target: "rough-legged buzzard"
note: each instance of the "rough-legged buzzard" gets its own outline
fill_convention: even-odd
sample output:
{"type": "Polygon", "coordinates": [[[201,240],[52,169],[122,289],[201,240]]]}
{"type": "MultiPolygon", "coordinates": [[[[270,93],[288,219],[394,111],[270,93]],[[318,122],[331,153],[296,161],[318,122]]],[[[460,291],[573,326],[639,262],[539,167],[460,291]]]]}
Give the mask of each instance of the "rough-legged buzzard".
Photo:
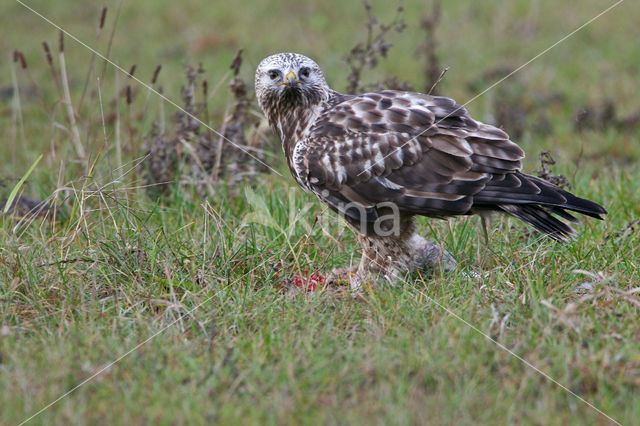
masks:
{"type": "Polygon", "coordinates": [[[290,171],[301,187],[317,196],[332,209],[340,214],[356,229],[363,251],[361,263],[355,268],[352,283],[356,285],[374,271],[394,280],[400,273],[427,266],[420,263],[444,254],[414,231],[414,216],[442,217],[500,212],[515,216],[556,240],[566,240],[576,232],[555,215],[570,222],[579,222],[568,210],[599,218],[607,211],[595,202],[577,197],[544,180],[521,173],[521,163],[524,153],[501,129],[473,120],[464,109],[449,98],[418,93],[387,90],[356,95],[340,94],[329,87],[319,66],[311,59],[296,53],[282,53],[267,57],[258,66],[255,77],[256,95],[271,127],[281,140],[290,171]]]}

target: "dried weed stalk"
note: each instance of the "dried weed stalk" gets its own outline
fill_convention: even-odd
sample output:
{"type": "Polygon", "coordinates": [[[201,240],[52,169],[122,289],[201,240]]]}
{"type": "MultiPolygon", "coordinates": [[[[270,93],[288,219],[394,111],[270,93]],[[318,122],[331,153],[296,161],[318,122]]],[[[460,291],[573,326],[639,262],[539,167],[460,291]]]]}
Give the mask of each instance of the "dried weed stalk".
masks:
{"type": "Polygon", "coordinates": [[[258,120],[249,113],[252,102],[246,82],[239,76],[242,50],[239,50],[231,65],[234,75],[229,85],[234,100],[228,109],[231,113],[226,116],[222,125],[217,134],[203,127],[199,121],[208,122],[208,108],[207,104],[208,82],[202,78],[204,71],[201,66],[197,69],[188,65],[185,72],[187,83],[181,90],[181,98],[186,112],[178,111],[173,115],[174,129],[164,133],[158,124],[154,123],[151,133],[146,139],[145,144],[147,172],[147,183],[153,195],[165,194],[171,182],[194,185],[198,194],[211,193],[215,185],[224,181],[231,186],[244,178],[266,170],[258,166],[256,161],[238,147],[253,151],[256,156],[261,157],[261,145],[264,138],[257,137],[255,130],[258,120]],[[203,100],[199,102],[197,96],[198,88],[202,88],[203,100]]]}
{"type": "Polygon", "coordinates": [[[425,31],[425,40],[418,49],[418,56],[422,56],[425,61],[424,68],[424,74],[426,79],[425,92],[434,95],[438,95],[437,86],[442,79],[447,70],[441,66],[437,53],[437,45],[436,32],[441,20],[441,5],[440,1],[434,1],[431,13],[422,17],[420,27],[425,31]]]}
{"type": "Polygon", "coordinates": [[[559,174],[553,174],[549,166],[555,165],[556,163],[551,154],[550,151],[545,150],[545,151],[540,152],[539,157],[540,167],[536,171],[537,176],[545,180],[562,188],[571,190],[571,185],[567,177],[563,175],[559,174]]]}
{"type": "MultiPolygon", "coordinates": [[[[264,163],[263,153],[261,149],[265,139],[259,134],[258,129],[259,122],[254,116],[250,115],[250,109],[253,101],[246,83],[239,75],[242,59],[243,49],[239,49],[233,60],[231,66],[234,76],[229,85],[234,101],[231,114],[226,118],[223,127],[223,134],[226,139],[250,151],[264,163]],[[251,129],[248,140],[246,136],[247,129],[251,129]]],[[[228,160],[226,166],[233,177],[239,174],[254,174],[258,172],[264,172],[268,170],[265,165],[256,161],[245,151],[239,150],[226,143],[227,151],[225,156],[228,160]]]]}
{"type": "MultiPolygon", "coordinates": [[[[377,66],[380,58],[385,58],[392,44],[385,39],[393,32],[398,33],[403,32],[406,26],[403,16],[403,7],[399,5],[395,18],[390,23],[386,24],[380,23],[376,17],[372,14],[372,6],[369,2],[365,1],[364,6],[368,16],[368,20],[365,25],[367,29],[367,39],[365,43],[359,43],[350,50],[349,54],[344,57],[345,61],[350,68],[350,72],[347,77],[348,84],[346,91],[349,93],[357,93],[361,91],[379,89],[381,85],[377,82],[372,85],[363,84],[362,80],[362,74],[365,69],[372,69],[377,66]]],[[[396,79],[387,79],[384,83],[389,88],[407,89],[411,86],[396,79]]]]}

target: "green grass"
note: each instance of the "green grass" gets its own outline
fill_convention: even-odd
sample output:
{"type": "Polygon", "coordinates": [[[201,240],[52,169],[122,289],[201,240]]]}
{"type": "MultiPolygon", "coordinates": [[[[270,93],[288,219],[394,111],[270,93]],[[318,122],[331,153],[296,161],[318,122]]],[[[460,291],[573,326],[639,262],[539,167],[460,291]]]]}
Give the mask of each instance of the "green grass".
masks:
{"type": "MultiPolygon", "coordinates": [[[[306,270],[324,272],[359,260],[352,232],[294,184],[275,144],[269,161],[284,177],[268,173],[234,186],[219,185],[210,196],[202,199],[190,185],[176,185],[161,203],[146,197],[140,170],[127,173],[141,153],[142,138],[161,111],[159,98],[149,96],[147,116],[128,133],[125,118],[144,109],[147,93],[140,87],[131,108],[119,99],[124,169],[115,171],[115,124],[111,122],[103,129],[95,81],[78,123],[94,168],[90,177],[78,163],[70,136],[53,123],[68,124],[41,52],[41,40],[56,47],[56,31],[16,3],[5,2],[0,9],[10,31],[0,41],[0,50],[6,59],[13,48],[22,49],[51,113],[25,90],[32,80],[18,68],[25,138],[13,123],[10,97],[0,100],[1,156],[4,199],[41,153],[45,155],[20,191],[41,200],[57,191],[65,216],[55,222],[0,216],[0,424],[18,424],[107,366],[105,370],[33,419],[34,424],[202,424],[207,423],[384,424],[609,424],[606,418],[499,347],[461,320],[482,331],[621,423],[632,424],[640,417],[640,335],[638,331],[640,244],[637,229],[616,234],[640,215],[640,150],[635,132],[616,130],[575,132],[571,124],[575,109],[605,96],[615,100],[620,116],[637,110],[638,62],[634,34],[638,6],[628,1],[502,84],[521,85],[529,97],[548,92],[561,92],[566,99],[548,111],[554,132],[544,137],[527,131],[520,142],[529,155],[524,170],[535,171],[538,151],[549,148],[558,162],[553,171],[569,176],[576,194],[601,202],[610,211],[605,221],[585,220],[575,241],[562,246],[539,236],[514,219],[498,218],[491,225],[489,246],[484,244],[478,218],[418,222],[422,234],[443,243],[460,263],[455,271],[430,277],[413,276],[404,284],[370,289],[356,298],[343,286],[305,294],[286,285],[306,270]],[[584,293],[575,292],[585,282],[592,286],[584,293]],[[105,129],[109,144],[100,155],[105,129]]],[[[218,127],[228,101],[226,72],[237,47],[247,49],[241,75],[251,82],[254,65],[265,55],[286,49],[316,57],[337,89],[344,88],[347,70],[340,59],[357,40],[364,40],[365,13],[359,2],[310,4],[296,1],[227,3],[146,1],[124,3],[110,56],[125,68],[136,62],[141,80],[148,81],[157,63],[163,64],[160,81],[166,95],[175,100],[184,81],[181,62],[203,63],[211,85],[222,84],[211,100],[211,124],[218,127]]],[[[519,66],[607,6],[593,0],[576,5],[523,1],[508,2],[446,2],[438,34],[441,63],[451,67],[440,91],[463,102],[476,94],[467,85],[495,66],[519,66]]],[[[407,31],[392,37],[395,47],[368,79],[391,73],[420,87],[425,84],[415,50],[423,38],[417,25],[425,4],[406,0],[407,31]]],[[[81,8],[70,2],[33,1],[27,3],[92,45],[100,5],[81,8]]],[[[72,99],[78,103],[91,53],[67,38],[65,48],[72,99]]],[[[115,71],[109,66],[101,85],[105,115],[114,111],[115,71]]],[[[468,106],[471,113],[482,120],[491,118],[490,93],[468,106]]],[[[373,10],[383,22],[393,18],[395,7],[379,0],[373,10]]],[[[12,87],[11,67],[0,68],[0,87],[12,87]]],[[[108,34],[118,2],[108,2],[108,34]]],[[[98,46],[105,51],[108,38],[103,34],[98,46]]],[[[119,76],[119,89],[128,82],[119,76]]]]}

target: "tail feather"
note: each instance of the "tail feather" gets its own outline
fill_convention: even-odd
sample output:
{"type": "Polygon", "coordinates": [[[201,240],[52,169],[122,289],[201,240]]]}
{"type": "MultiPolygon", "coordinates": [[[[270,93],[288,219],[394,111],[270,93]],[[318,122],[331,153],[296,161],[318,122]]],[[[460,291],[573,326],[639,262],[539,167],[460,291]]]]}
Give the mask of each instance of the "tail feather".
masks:
{"type": "Polygon", "coordinates": [[[603,219],[601,215],[607,214],[607,210],[600,205],[592,201],[578,197],[569,192],[562,189],[540,178],[528,175],[524,175],[530,180],[543,189],[543,191],[553,191],[564,197],[566,201],[557,207],[574,211],[592,217],[599,219],[603,219]]]}
{"type": "Polygon", "coordinates": [[[563,241],[574,237],[576,233],[573,228],[556,217],[557,216],[571,223],[580,223],[579,219],[567,211],[575,212],[599,219],[607,212],[605,208],[592,201],[578,197],[542,179],[532,176],[519,173],[515,175],[524,184],[517,186],[498,187],[496,184],[490,187],[490,191],[495,191],[499,188],[501,192],[499,198],[495,200],[495,208],[520,219],[542,232],[559,241],[563,241]],[[539,191],[530,192],[528,185],[534,185],[539,191]]]}
{"type": "Polygon", "coordinates": [[[553,207],[549,210],[554,214],[557,215],[570,222],[580,224],[583,222],[565,210],[561,208],[557,207],[553,207]]]}
{"type": "Polygon", "coordinates": [[[555,240],[560,241],[565,241],[574,238],[576,234],[575,230],[570,226],[553,216],[551,212],[558,214],[557,212],[539,205],[501,205],[500,208],[505,212],[524,221],[539,231],[545,233],[555,240]]]}

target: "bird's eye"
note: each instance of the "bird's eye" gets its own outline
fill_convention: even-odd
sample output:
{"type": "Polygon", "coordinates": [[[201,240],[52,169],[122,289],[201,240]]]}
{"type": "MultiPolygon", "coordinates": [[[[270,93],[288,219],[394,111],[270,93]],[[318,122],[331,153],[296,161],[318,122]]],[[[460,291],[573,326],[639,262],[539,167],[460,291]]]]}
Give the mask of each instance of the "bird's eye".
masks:
{"type": "Polygon", "coordinates": [[[271,80],[275,80],[278,76],[279,74],[277,70],[271,70],[267,72],[271,80]]]}
{"type": "Polygon", "coordinates": [[[300,76],[305,78],[309,77],[310,72],[309,68],[305,67],[304,67],[299,70],[299,74],[300,76]]]}

